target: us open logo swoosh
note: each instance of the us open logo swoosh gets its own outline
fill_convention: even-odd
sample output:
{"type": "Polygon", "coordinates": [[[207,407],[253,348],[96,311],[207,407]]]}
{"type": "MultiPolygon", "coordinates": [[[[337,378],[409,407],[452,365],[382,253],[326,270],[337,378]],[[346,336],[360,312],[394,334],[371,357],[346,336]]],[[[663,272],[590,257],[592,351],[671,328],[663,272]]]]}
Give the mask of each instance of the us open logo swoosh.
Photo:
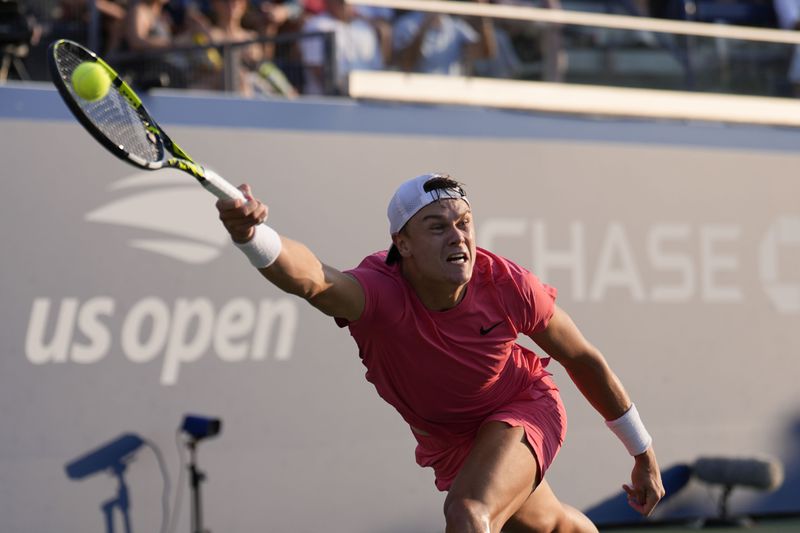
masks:
{"type": "Polygon", "coordinates": [[[86,214],[84,219],[90,222],[116,225],[159,233],[160,237],[144,237],[128,241],[129,246],[172,258],[190,264],[205,264],[216,258],[230,239],[220,223],[213,205],[215,200],[182,172],[163,170],[157,172],[140,173],[119,180],[109,188],[113,191],[131,191],[127,196],[113,201],[86,214]]]}

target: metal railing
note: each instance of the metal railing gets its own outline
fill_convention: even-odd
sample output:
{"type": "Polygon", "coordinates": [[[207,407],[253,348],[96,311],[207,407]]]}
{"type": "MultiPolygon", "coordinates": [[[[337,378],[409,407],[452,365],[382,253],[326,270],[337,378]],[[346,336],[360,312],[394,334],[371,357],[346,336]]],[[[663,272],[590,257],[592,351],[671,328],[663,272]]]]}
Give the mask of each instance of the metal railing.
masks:
{"type": "MultiPolygon", "coordinates": [[[[800,43],[800,32],[771,28],[665,19],[619,14],[461,1],[421,0],[346,0],[353,5],[383,7],[401,10],[447,14],[462,17],[486,17],[494,21],[496,27],[508,25],[538,36],[542,41],[544,29],[556,30],[561,38],[561,51],[567,59],[564,76],[559,79],[548,79],[535,52],[524,70],[510,77],[515,79],[555,81],[584,84],[769,96],[791,96],[792,88],[787,76],[794,47],[800,43]]],[[[633,11],[629,2],[623,0],[590,2],[577,0],[568,5],[607,10],[633,11]]],[[[532,38],[526,43],[527,51],[536,44],[532,38]]]]}
{"type": "MultiPolygon", "coordinates": [[[[569,83],[768,96],[791,96],[793,88],[787,74],[794,47],[800,43],[800,32],[776,29],[660,19],[627,15],[459,1],[419,0],[349,0],[350,4],[392,8],[399,10],[447,13],[463,17],[490,17],[496,26],[513,25],[524,28],[513,45],[522,66],[508,77],[521,80],[565,81],[569,83]],[[539,50],[545,29],[554,29],[562,36],[562,50],[568,61],[563,80],[548,79],[543,50],[539,50]]],[[[241,43],[212,44],[173,48],[168,51],[112,55],[110,60],[135,65],[139,71],[145,70],[148,61],[156,62],[170,56],[185,64],[213,49],[222,59],[223,90],[233,90],[240,62],[235,59],[238,50],[255,43],[266,43],[274,40],[264,37],[241,43]]],[[[299,58],[278,57],[275,62],[301,91],[305,68],[299,58]]],[[[47,80],[43,67],[44,57],[41,46],[22,59],[32,79],[47,80]]],[[[628,0],[561,0],[588,9],[610,9],[614,7],[630,12],[628,0]]],[[[324,84],[326,94],[336,94],[334,48],[328,41],[324,84]]],[[[79,28],[82,42],[95,41],[99,31],[96,19],[89,16],[88,25],[79,28]]],[[[8,57],[6,72],[19,63],[23,48],[12,50],[16,55],[8,57]]],[[[56,2],[51,0],[29,0],[23,3],[42,9],[56,2]]],[[[292,34],[278,36],[274,42],[315,37],[292,34]]],[[[103,53],[103,42],[93,47],[103,53]]],[[[89,7],[94,6],[94,0],[86,0],[89,7]]],[[[174,86],[186,85],[176,79],[174,86]]],[[[390,64],[385,70],[397,69],[390,64]]]]}
{"type": "MultiPolygon", "coordinates": [[[[287,33],[274,37],[260,37],[248,40],[173,47],[165,49],[136,52],[122,52],[110,53],[105,59],[125,78],[140,89],[159,87],[183,89],[193,87],[193,79],[204,71],[199,63],[207,63],[209,57],[219,57],[218,74],[222,83],[219,89],[225,92],[238,92],[239,80],[243,69],[259,74],[259,66],[245,66],[240,58],[242,49],[256,45],[273,44],[277,45],[296,43],[306,39],[321,39],[323,43],[322,83],[324,94],[331,95],[338,94],[339,90],[336,84],[336,68],[334,36],[331,32],[287,33]]],[[[278,67],[288,81],[298,92],[302,91],[305,74],[305,65],[299,59],[277,58],[274,62],[265,62],[261,67],[267,64],[278,67]]],[[[263,76],[270,75],[264,71],[263,76]]]]}

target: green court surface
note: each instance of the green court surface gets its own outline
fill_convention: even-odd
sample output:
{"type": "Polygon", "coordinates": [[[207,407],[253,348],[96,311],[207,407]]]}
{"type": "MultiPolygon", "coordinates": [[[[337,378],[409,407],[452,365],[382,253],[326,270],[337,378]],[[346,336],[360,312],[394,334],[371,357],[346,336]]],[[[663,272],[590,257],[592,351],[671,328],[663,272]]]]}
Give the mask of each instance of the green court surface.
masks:
{"type": "Polygon", "coordinates": [[[763,518],[756,520],[749,527],[726,525],[717,525],[701,527],[696,524],[671,524],[667,525],[655,524],[619,527],[599,528],[602,533],[688,533],[692,532],[727,533],[800,533],[800,516],[788,518],[763,518]]]}

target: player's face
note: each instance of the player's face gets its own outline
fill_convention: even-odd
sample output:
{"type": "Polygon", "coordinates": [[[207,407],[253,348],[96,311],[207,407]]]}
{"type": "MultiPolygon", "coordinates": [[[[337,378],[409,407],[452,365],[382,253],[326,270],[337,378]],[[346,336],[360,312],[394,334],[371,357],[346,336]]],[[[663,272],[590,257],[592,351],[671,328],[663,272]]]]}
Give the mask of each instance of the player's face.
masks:
{"type": "Polygon", "coordinates": [[[432,281],[440,281],[459,286],[467,283],[471,278],[475,257],[475,236],[471,210],[465,201],[458,199],[445,199],[428,204],[411,218],[399,238],[406,241],[402,243],[408,253],[402,260],[412,262],[415,270],[432,281]]]}

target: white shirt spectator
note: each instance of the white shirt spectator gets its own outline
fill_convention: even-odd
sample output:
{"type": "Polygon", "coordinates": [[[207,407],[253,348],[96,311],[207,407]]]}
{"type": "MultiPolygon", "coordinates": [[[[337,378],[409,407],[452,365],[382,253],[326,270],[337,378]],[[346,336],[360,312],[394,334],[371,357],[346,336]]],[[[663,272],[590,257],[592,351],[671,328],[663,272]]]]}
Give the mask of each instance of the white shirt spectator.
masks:
{"type": "MultiPolygon", "coordinates": [[[[421,45],[421,56],[414,70],[418,72],[436,74],[464,75],[464,55],[467,45],[480,42],[481,38],[477,31],[461,18],[444,15],[439,15],[439,24],[435,24],[426,32],[421,45]]],[[[409,46],[419,32],[427,14],[419,12],[410,12],[400,17],[394,25],[393,38],[393,48],[396,52],[409,46]]]]}
{"type": "MultiPolygon", "coordinates": [[[[325,12],[308,19],[303,28],[303,32],[334,32],[336,63],[336,84],[340,91],[346,92],[348,75],[351,70],[377,70],[383,68],[383,62],[377,36],[374,28],[366,20],[356,19],[347,22],[334,18],[325,12]]],[[[301,40],[300,47],[304,64],[308,67],[324,67],[324,41],[320,38],[307,38],[301,40]]],[[[309,94],[323,94],[322,81],[312,74],[307,76],[304,93],[309,94]]]]}

